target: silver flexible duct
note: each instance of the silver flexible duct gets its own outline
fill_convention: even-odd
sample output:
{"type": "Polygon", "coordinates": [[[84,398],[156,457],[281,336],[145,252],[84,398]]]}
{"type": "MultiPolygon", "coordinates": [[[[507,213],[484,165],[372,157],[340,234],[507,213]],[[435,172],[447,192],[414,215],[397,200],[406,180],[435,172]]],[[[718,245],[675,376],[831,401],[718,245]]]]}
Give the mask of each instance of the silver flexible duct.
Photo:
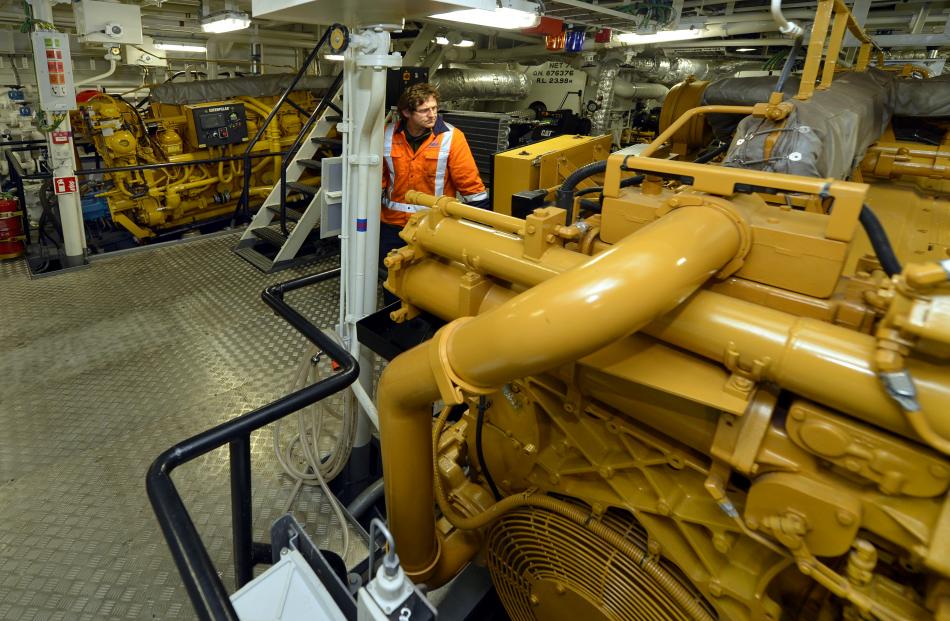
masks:
{"type": "Polygon", "coordinates": [[[613,105],[615,80],[619,71],[619,62],[608,62],[600,70],[595,97],[600,106],[594,113],[591,120],[592,124],[591,135],[600,135],[607,132],[613,105]]]}
{"type": "Polygon", "coordinates": [[[528,78],[523,72],[511,71],[495,71],[472,69],[442,69],[433,74],[431,81],[438,89],[442,100],[472,99],[487,100],[520,100],[528,95],[528,78]]]}
{"type": "Polygon", "coordinates": [[[698,80],[705,79],[714,72],[710,62],[704,60],[684,58],[672,59],[657,57],[637,57],[631,59],[627,64],[633,72],[664,84],[671,84],[681,82],[691,75],[698,80]]]}

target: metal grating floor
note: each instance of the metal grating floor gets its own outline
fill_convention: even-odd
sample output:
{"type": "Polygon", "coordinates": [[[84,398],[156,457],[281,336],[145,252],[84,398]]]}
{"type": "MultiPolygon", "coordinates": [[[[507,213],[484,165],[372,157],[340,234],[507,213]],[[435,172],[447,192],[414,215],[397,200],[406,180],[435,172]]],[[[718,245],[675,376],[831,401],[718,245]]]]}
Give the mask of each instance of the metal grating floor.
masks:
{"type": "MultiPolygon", "coordinates": [[[[265,306],[258,295],[267,285],[335,266],[336,259],[271,275],[262,274],[231,252],[238,235],[226,234],[100,260],[87,269],[31,281],[24,262],[0,262],[0,620],[187,619],[196,617],[148,502],[144,485],[146,468],[162,450],[187,437],[284,395],[306,341],[265,306]]],[[[176,470],[175,481],[228,589],[233,591],[227,451],[220,450],[176,470]]],[[[260,541],[287,504],[294,485],[274,459],[269,428],[252,437],[255,540],[260,541]]],[[[338,520],[318,489],[305,487],[297,497],[293,510],[319,546],[340,552],[342,541],[338,520]]],[[[337,279],[288,295],[288,300],[323,327],[337,320],[338,283],[337,279]]],[[[365,543],[352,528],[349,566],[365,557],[365,543]]]]}

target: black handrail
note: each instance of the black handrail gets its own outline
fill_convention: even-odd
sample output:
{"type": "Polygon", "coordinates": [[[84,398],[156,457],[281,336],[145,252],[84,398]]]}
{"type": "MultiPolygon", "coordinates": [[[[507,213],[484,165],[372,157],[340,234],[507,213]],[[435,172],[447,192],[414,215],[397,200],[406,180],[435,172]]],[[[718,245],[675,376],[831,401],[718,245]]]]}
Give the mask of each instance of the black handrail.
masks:
{"type": "Polygon", "coordinates": [[[288,235],[286,219],[286,182],[287,168],[313,125],[317,120],[331,104],[331,99],[341,84],[343,77],[342,70],[336,77],[318,106],[311,114],[299,133],[294,143],[288,150],[289,156],[283,160],[281,169],[280,212],[280,223],[281,231],[284,235],[288,235]]]}
{"type": "Polygon", "coordinates": [[[232,531],[235,561],[235,578],[238,589],[251,580],[254,564],[269,561],[269,546],[252,541],[250,433],[342,390],[354,382],[360,373],[357,361],[340,345],[283,300],[285,293],[340,276],[340,267],[330,270],[268,287],[262,293],[262,299],[277,313],[340,366],[339,371],[313,384],[251,412],[206,431],[175,445],[161,454],[149,468],[146,479],[148,496],[199,619],[239,621],[223,583],[171,478],[173,469],[226,444],[230,445],[232,511],[232,531]]]}
{"type": "Polygon", "coordinates": [[[236,217],[247,210],[249,198],[250,178],[249,154],[260,139],[280,108],[286,102],[287,98],[319,53],[322,47],[328,40],[336,25],[327,28],[323,35],[304,61],[288,87],[283,92],[277,102],[273,107],[263,123],[259,127],[254,137],[248,144],[245,151],[244,176],[244,182],[241,196],[237,204],[234,216],[236,217]]]}

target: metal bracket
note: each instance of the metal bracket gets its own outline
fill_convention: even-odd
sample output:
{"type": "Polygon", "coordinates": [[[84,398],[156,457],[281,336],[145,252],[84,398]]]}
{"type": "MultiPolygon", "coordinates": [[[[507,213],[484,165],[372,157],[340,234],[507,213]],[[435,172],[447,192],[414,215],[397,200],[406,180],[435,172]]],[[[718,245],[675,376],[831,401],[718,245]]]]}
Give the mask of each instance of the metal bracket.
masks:
{"type": "Polygon", "coordinates": [[[900,405],[902,409],[908,412],[916,412],[922,410],[917,398],[917,392],[910,373],[906,369],[900,371],[879,373],[879,376],[885,389],[890,397],[900,405]]]}

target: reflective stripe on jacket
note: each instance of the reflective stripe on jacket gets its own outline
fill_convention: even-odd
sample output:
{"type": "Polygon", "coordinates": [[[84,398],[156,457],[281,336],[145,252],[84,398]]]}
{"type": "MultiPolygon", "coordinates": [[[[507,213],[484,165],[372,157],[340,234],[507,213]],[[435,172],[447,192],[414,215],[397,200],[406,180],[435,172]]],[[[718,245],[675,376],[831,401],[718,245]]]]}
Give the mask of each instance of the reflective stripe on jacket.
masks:
{"type": "Polygon", "coordinates": [[[433,129],[432,135],[414,152],[406,139],[402,123],[387,125],[385,133],[383,179],[383,208],[381,214],[381,221],[401,227],[405,225],[411,214],[421,207],[405,202],[406,191],[415,190],[438,196],[460,196],[461,201],[472,204],[487,204],[488,195],[482,182],[469,146],[462,132],[447,123],[439,116],[433,129]]]}

